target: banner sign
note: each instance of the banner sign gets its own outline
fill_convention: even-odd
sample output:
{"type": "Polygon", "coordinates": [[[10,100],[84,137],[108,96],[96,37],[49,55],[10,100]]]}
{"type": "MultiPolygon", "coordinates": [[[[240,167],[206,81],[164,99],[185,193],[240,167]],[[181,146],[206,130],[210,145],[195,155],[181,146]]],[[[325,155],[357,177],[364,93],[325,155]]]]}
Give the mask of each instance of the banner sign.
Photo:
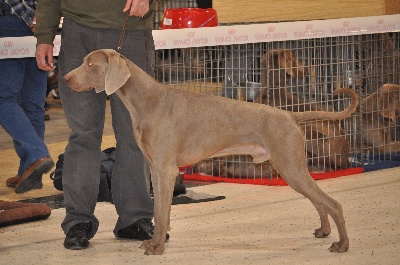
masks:
{"type": "MultiPolygon", "coordinates": [[[[35,57],[36,43],[36,38],[32,36],[27,36],[25,37],[12,37],[0,38],[0,59],[12,58],[35,57]]],[[[60,49],[61,40],[61,36],[57,35],[55,38],[53,52],[54,56],[58,56],[60,49]]]]}
{"type": "Polygon", "coordinates": [[[305,21],[285,22],[243,25],[221,26],[216,27],[154,30],[153,35],[156,50],[161,49],[186,48],[193,47],[255,43],[264,42],[283,41],[304,39],[359,35],[400,31],[400,15],[390,15],[366,17],[305,21]]]}
{"type": "MultiPolygon", "coordinates": [[[[268,23],[197,28],[154,30],[152,32],[156,50],[181,48],[226,45],[280,41],[346,36],[381,33],[400,31],[400,14],[390,15],[350,18],[346,18],[321,20],[268,23]]],[[[10,58],[35,57],[36,38],[32,37],[16,37],[12,38],[0,38],[0,59],[10,58]]],[[[60,48],[61,40],[61,36],[57,35],[54,42],[54,56],[58,55],[60,48]]]]}

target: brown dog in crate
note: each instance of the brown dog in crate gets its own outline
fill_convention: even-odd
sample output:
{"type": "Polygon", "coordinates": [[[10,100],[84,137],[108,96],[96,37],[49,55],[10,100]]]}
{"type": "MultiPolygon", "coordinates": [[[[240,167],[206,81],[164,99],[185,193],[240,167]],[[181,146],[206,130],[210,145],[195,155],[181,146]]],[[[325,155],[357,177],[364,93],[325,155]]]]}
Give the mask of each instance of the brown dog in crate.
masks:
{"type": "MultiPolygon", "coordinates": [[[[263,96],[262,103],[292,112],[298,112],[322,110],[317,104],[302,100],[290,93],[284,88],[286,84],[286,78],[295,78],[293,79],[303,78],[310,73],[308,68],[298,60],[296,56],[290,51],[286,49],[275,49],[262,56],[261,61],[262,67],[264,71],[262,75],[262,85],[267,87],[267,78],[269,78],[269,84],[271,88],[263,96]],[[269,69],[269,77],[267,74],[267,69],[269,69]]],[[[299,124],[305,135],[308,157],[317,168],[317,170],[327,171],[345,168],[349,165],[349,155],[350,145],[344,130],[338,121],[309,121],[299,124]]],[[[313,86],[314,72],[311,68],[311,86],[313,86]]]]}
{"type": "Polygon", "coordinates": [[[194,173],[197,173],[201,175],[214,176],[233,178],[241,178],[248,179],[246,178],[254,179],[267,178],[273,176],[278,176],[278,174],[272,167],[269,162],[259,163],[254,163],[252,157],[247,155],[232,155],[234,156],[219,157],[219,158],[203,160],[195,164],[191,167],[194,173]]]}
{"type": "Polygon", "coordinates": [[[388,154],[400,152],[400,141],[392,141],[390,133],[390,128],[396,126],[396,121],[399,116],[400,118],[400,86],[395,84],[385,84],[376,91],[361,101],[360,110],[362,113],[362,124],[357,124],[357,128],[360,128],[362,133],[361,136],[363,142],[369,149],[379,153],[380,154],[388,154]]]}
{"type": "MultiPolygon", "coordinates": [[[[262,103],[288,111],[295,112],[316,111],[323,110],[314,103],[302,100],[287,91],[284,87],[288,78],[297,79],[303,78],[311,72],[312,80],[315,75],[314,70],[309,71],[308,67],[301,63],[293,53],[286,49],[277,49],[273,50],[261,57],[262,68],[266,71],[267,67],[267,59],[269,62],[269,83],[267,80],[267,74],[265,71],[261,77],[261,87],[266,87],[268,83],[271,88],[262,91],[260,96],[254,99],[254,103],[262,103]]],[[[334,120],[326,121],[311,121],[301,122],[300,127],[304,133],[306,141],[305,141],[308,158],[312,163],[309,167],[309,171],[330,171],[340,169],[347,168],[349,164],[349,156],[350,146],[349,141],[346,136],[346,132],[338,121],[334,120]]],[[[193,166],[194,172],[202,174],[225,177],[240,178],[246,177],[257,178],[263,178],[273,176],[277,174],[275,170],[270,166],[269,162],[258,164],[253,164],[251,156],[224,157],[214,160],[208,160],[202,161],[193,166]]],[[[246,100],[245,98],[237,97],[240,100],[246,100]]]]}

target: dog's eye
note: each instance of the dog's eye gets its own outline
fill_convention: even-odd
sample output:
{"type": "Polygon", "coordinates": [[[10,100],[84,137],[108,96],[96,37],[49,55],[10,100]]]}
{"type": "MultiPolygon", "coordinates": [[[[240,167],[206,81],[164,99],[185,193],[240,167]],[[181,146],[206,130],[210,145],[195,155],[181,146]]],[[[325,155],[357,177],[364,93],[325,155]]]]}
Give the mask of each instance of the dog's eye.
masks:
{"type": "Polygon", "coordinates": [[[93,66],[93,63],[89,62],[88,61],[88,66],[93,66]]]}

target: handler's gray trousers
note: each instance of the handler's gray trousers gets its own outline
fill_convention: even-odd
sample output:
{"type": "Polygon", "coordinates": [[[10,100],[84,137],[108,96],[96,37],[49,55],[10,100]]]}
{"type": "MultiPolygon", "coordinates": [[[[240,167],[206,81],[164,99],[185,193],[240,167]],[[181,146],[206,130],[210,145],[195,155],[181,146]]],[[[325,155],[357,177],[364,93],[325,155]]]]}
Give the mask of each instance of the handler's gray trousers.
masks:
{"type": "MultiPolygon", "coordinates": [[[[107,97],[104,91],[96,95],[95,90],[79,93],[68,88],[61,78],[70,71],[81,65],[85,56],[92,51],[105,48],[117,50],[121,30],[97,29],[86,27],[78,24],[64,17],[61,42],[61,49],[58,62],[59,66],[59,89],[61,100],[69,125],[72,130],[65,152],[63,171],[63,187],[66,216],[61,226],[65,234],[77,223],[92,221],[93,227],[90,238],[94,236],[99,226],[99,221],[94,214],[99,188],[101,165],[101,146],[105,117],[105,110],[107,97]]],[[[131,119],[128,111],[118,97],[113,94],[110,98],[112,117],[112,123],[116,139],[116,159],[112,176],[112,196],[118,216],[118,220],[115,226],[114,234],[142,218],[153,218],[153,205],[150,194],[150,182],[148,166],[134,138],[131,119]]],[[[126,31],[121,53],[151,75],[153,74],[153,66],[154,46],[150,30],[139,30],[135,31],[126,31]],[[147,47],[144,43],[147,39],[147,47]]]]}

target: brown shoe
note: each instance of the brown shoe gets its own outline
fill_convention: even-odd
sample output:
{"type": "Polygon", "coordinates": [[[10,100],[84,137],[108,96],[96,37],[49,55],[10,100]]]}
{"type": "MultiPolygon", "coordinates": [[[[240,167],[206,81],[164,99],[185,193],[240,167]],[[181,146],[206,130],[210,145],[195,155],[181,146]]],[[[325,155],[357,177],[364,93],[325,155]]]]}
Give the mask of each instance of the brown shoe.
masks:
{"type": "MultiPolygon", "coordinates": [[[[16,176],[8,178],[6,181],[6,185],[9,187],[14,188],[17,186],[18,182],[20,179],[18,175],[16,175],[16,176]]],[[[34,189],[42,189],[43,187],[43,185],[40,178],[34,184],[33,190],[34,189]]]]}
{"type": "Polygon", "coordinates": [[[49,157],[44,157],[40,159],[39,159],[28,168],[19,179],[15,188],[15,192],[18,193],[23,193],[31,190],[34,189],[36,183],[41,180],[42,174],[49,172],[54,165],[54,161],[49,157]]]}

